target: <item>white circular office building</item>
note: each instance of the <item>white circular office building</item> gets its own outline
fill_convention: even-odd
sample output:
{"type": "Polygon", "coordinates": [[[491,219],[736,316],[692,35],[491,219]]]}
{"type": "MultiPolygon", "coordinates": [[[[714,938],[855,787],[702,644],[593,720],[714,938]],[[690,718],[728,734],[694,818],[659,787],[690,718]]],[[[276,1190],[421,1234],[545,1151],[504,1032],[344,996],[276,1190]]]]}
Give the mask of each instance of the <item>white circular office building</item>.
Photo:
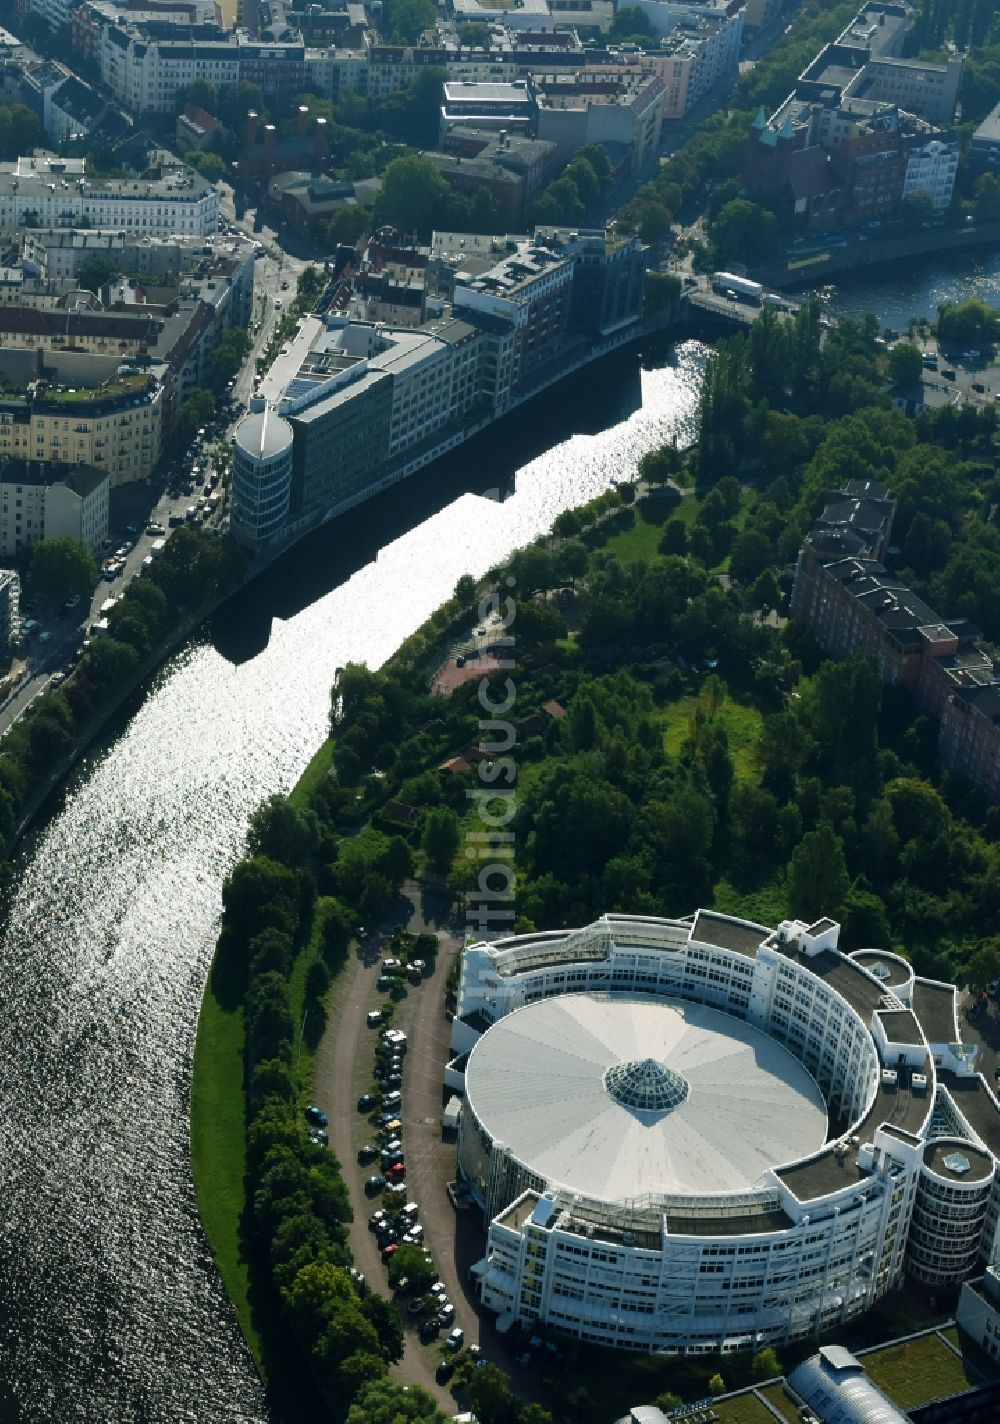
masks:
{"type": "Polygon", "coordinates": [[[242,418],[235,432],[233,482],[231,508],[231,532],[240,543],[252,550],[264,547],[285,529],[290,511],[294,433],[287,421],[266,406],[242,418]]]}
{"type": "Polygon", "coordinates": [[[592,1202],[614,1203],[658,1193],[705,1194],[750,1190],[767,1169],[794,1161],[822,1147],[827,1129],[827,1107],[813,1078],[788,1050],[752,1026],[709,1006],[604,994],[571,994],[526,1006],[501,1019],[476,1045],[467,1064],[462,1167],[468,1177],[478,1175],[483,1141],[502,1142],[511,1161],[519,1165],[525,1184],[540,1181],[592,1202]]]}
{"type": "Polygon", "coordinates": [[[457,1169],[487,1225],[486,1252],[474,1268],[484,1305],[505,1320],[539,1321],[586,1341],[635,1350],[692,1353],[755,1349],[827,1330],[864,1311],[909,1276],[933,1286],[954,1285],[1000,1251],[1000,1105],[959,1034],[954,986],[922,978],[899,956],[875,950],[840,953],[837,923],[786,921],[774,929],[703,910],[683,920],[610,915],[583,929],[526,935],[467,947],[463,958],[446,1084],[462,1096],[457,1169]]]}

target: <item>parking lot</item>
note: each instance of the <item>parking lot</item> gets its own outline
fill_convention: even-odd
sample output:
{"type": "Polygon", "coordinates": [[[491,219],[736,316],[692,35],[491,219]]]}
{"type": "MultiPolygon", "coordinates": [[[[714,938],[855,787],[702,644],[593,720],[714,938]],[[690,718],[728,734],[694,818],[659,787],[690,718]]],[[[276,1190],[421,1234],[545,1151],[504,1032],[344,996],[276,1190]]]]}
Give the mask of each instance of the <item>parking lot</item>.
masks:
{"type": "MultiPolygon", "coordinates": [[[[447,1185],[456,1175],[456,1135],[442,1130],[442,1109],[449,1094],[443,1087],[443,1069],[449,1057],[450,1025],[445,1013],[445,983],[462,943],[462,926],[454,922],[446,904],[408,883],[404,908],[393,920],[414,932],[436,931],[440,947],[432,973],[417,987],[411,985],[394,1013],[393,1024],[408,1036],[402,1076],[401,1144],[405,1162],[406,1198],[417,1203],[423,1239],[467,1345],[478,1345],[484,1358],[503,1366],[521,1399],[544,1398],[544,1361],[556,1375],[560,1356],[540,1346],[533,1360],[527,1358],[523,1336],[498,1336],[491,1315],[481,1316],[470,1268],[484,1256],[485,1232],[481,1214],[474,1206],[458,1212],[449,1200],[447,1185]]],[[[382,1205],[380,1196],[366,1196],[365,1180],[379,1170],[379,1162],[358,1163],[358,1149],[375,1138],[370,1116],[357,1110],[358,1099],[371,1089],[378,1029],[368,1026],[367,1015],[388,1002],[377,986],[391,925],[364,939],[338,983],[315,1065],[315,1101],[329,1116],[330,1145],[341,1162],[354,1213],[350,1242],[355,1262],[372,1288],[392,1299],[378,1241],[368,1227],[369,1216],[382,1205]]],[[[403,1380],[429,1387],[450,1412],[455,1408],[449,1394],[437,1384],[434,1373],[443,1353],[444,1328],[434,1343],[419,1343],[419,1321],[405,1313],[412,1296],[402,1295],[397,1299],[406,1320],[407,1347],[397,1373],[403,1380]]]]}

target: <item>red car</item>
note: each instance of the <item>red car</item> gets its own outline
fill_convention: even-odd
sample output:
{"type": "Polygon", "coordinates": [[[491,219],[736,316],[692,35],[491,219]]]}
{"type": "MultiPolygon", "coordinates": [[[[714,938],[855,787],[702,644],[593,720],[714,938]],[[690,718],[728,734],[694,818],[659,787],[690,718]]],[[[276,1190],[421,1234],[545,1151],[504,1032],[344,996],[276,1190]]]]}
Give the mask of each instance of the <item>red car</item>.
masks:
{"type": "Polygon", "coordinates": [[[405,1176],[406,1169],[405,1162],[399,1162],[399,1163],[387,1169],[385,1173],[387,1180],[394,1182],[402,1181],[405,1176]]]}
{"type": "Polygon", "coordinates": [[[399,1248],[399,1243],[394,1242],[387,1245],[382,1249],[381,1256],[383,1263],[387,1263],[399,1248]]]}

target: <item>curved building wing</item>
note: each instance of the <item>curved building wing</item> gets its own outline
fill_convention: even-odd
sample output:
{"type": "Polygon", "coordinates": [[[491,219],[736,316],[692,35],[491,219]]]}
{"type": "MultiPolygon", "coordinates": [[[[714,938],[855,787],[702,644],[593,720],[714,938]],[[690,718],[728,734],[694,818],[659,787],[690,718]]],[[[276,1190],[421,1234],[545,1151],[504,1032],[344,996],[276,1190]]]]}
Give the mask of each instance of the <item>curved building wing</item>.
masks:
{"type": "Polygon", "coordinates": [[[459,1127],[459,1170],[489,1224],[486,1253],[475,1269],[485,1306],[525,1322],[542,1321],[587,1341],[643,1351],[722,1352],[804,1338],[862,1313],[909,1275],[930,1285],[955,1285],[1000,1251],[1000,1106],[958,1034],[954,986],[920,978],[902,957],[878,949],[842,954],[837,923],[786,921],[775,929],[701,910],[685,920],[609,915],[581,930],[540,933],[470,946],[464,951],[446,1083],[465,1094],[459,1127]]]}

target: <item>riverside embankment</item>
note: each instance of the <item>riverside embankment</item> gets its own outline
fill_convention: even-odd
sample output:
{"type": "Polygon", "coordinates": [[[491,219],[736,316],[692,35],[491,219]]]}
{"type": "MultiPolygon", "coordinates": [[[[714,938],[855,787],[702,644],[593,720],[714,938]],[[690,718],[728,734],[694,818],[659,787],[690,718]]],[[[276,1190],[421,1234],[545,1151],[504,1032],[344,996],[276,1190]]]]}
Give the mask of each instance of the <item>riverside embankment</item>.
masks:
{"type": "Polygon", "coordinates": [[[323,736],[335,668],[352,659],[378,665],[449,596],[462,572],[482,573],[549,526],[558,512],[631,475],[644,451],[690,431],[705,349],[689,343],[677,351],[624,351],[551,391],[539,405],[306,539],[197,630],[92,741],[87,754],[22,842],[0,954],[0,1146],[4,1162],[5,1207],[0,1229],[0,1416],[91,1421],[265,1419],[266,1404],[202,1235],[190,1179],[188,1101],[196,1022],[217,930],[222,880],[242,850],[249,814],[266,794],[291,788],[323,736]]]}
{"type": "Polygon", "coordinates": [[[754,268],[751,275],[767,287],[775,289],[790,289],[818,286],[847,273],[859,273],[908,262],[937,255],[953,258],[959,254],[985,252],[1000,248],[1000,221],[955,227],[932,227],[892,236],[873,233],[860,233],[852,236],[842,245],[826,245],[806,239],[799,252],[795,251],[778,261],[754,268]]]}

